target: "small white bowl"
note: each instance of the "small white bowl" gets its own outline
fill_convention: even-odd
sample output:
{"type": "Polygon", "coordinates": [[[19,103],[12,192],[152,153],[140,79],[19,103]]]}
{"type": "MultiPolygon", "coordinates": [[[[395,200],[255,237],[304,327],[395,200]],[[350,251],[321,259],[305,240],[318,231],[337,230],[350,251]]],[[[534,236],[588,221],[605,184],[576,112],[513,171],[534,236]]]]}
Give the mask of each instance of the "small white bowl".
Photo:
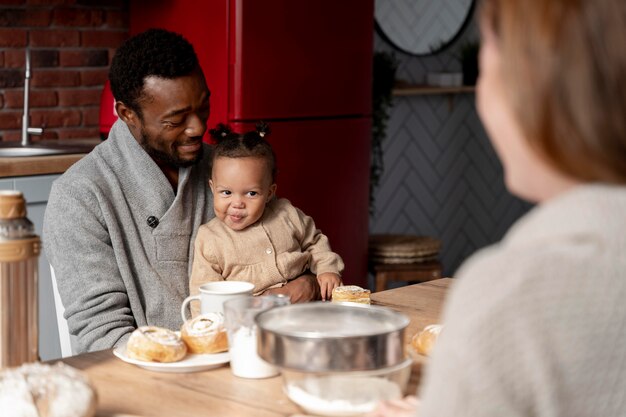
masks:
{"type": "Polygon", "coordinates": [[[325,416],[351,416],[372,412],[380,401],[403,398],[411,373],[412,359],[407,359],[400,364],[390,367],[376,370],[352,372],[327,372],[311,373],[282,369],[283,389],[289,398],[310,414],[325,416]]]}

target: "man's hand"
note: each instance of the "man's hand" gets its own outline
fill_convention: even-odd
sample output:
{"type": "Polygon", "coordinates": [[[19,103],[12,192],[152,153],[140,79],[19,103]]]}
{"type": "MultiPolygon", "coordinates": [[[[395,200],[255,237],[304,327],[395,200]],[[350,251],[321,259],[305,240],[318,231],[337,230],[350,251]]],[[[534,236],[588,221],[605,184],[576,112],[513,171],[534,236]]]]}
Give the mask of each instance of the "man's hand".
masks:
{"type": "Polygon", "coordinates": [[[339,275],[334,273],[322,273],[316,277],[320,287],[321,296],[322,300],[326,301],[331,299],[333,289],[343,284],[339,275]]]}
{"type": "Polygon", "coordinates": [[[297,303],[313,301],[320,299],[320,289],[316,276],[309,273],[300,276],[297,278],[290,281],[281,288],[275,288],[269,289],[263,293],[266,294],[280,294],[289,295],[291,303],[297,303]]]}

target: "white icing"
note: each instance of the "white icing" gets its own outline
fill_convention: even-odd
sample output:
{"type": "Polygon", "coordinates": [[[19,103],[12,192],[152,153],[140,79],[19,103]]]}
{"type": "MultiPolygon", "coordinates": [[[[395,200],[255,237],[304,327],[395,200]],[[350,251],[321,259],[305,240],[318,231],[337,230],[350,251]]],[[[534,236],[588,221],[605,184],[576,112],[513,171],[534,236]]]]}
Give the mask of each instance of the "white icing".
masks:
{"type": "Polygon", "coordinates": [[[357,377],[336,375],[323,377],[314,376],[287,383],[285,390],[289,398],[310,413],[321,415],[344,416],[358,415],[373,411],[379,401],[401,398],[402,394],[400,387],[395,383],[384,378],[370,377],[357,377]]]}
{"type": "Polygon", "coordinates": [[[172,346],[180,344],[181,342],[180,336],[174,332],[168,329],[160,328],[152,326],[143,326],[138,329],[140,333],[153,342],[165,345],[170,345],[172,346]]]}
{"type": "Polygon", "coordinates": [[[261,359],[257,353],[257,328],[256,327],[242,327],[233,332],[229,336],[230,367],[235,376],[247,378],[264,378],[273,376],[278,374],[278,369],[261,359]]]}
{"type": "Polygon", "coordinates": [[[35,406],[33,397],[26,381],[23,376],[17,374],[14,376],[4,376],[0,381],[0,409],[3,415],[18,417],[38,417],[38,412],[35,406]]]}
{"type": "Polygon", "coordinates": [[[222,314],[216,313],[208,313],[199,316],[191,320],[187,324],[187,332],[192,335],[196,335],[196,336],[208,334],[217,331],[223,324],[224,319],[222,314]]]}
{"type": "Polygon", "coordinates": [[[429,332],[435,335],[439,335],[443,328],[443,325],[437,324],[433,324],[425,327],[424,330],[425,331],[429,332]]]}
{"type": "Polygon", "coordinates": [[[205,318],[201,318],[197,320],[196,320],[191,324],[191,328],[193,332],[204,332],[208,329],[212,329],[214,327],[214,323],[212,320],[205,318]]]}
{"type": "Polygon", "coordinates": [[[370,291],[354,285],[347,285],[349,286],[344,286],[336,287],[333,291],[340,293],[352,293],[350,292],[359,293],[369,293],[370,291]]]}

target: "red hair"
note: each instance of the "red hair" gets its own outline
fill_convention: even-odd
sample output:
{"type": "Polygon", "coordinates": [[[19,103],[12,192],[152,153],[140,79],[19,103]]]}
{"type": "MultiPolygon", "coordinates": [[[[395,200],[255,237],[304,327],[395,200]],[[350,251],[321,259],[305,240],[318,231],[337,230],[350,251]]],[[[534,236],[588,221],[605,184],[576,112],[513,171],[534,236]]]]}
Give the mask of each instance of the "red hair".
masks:
{"type": "Polygon", "coordinates": [[[626,0],[484,0],[481,9],[481,21],[497,35],[502,61],[502,71],[514,112],[531,147],[559,170],[582,181],[596,181],[612,183],[626,183],[626,49],[622,46],[626,35],[626,0]]]}

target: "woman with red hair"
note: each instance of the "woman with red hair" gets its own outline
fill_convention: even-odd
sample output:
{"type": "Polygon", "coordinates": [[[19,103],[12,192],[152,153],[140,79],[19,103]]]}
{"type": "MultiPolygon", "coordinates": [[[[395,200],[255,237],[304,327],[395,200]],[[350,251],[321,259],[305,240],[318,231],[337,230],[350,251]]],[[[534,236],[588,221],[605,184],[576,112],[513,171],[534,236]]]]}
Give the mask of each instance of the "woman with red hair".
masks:
{"type": "Polygon", "coordinates": [[[538,205],[512,227],[502,241],[473,255],[458,271],[456,282],[447,301],[443,319],[445,326],[426,370],[417,401],[414,397],[400,402],[382,404],[374,415],[469,416],[626,416],[626,47],[626,2],[622,0],[483,0],[480,16],[481,33],[480,76],[477,87],[477,108],[481,119],[503,165],[508,190],[538,205]]]}

